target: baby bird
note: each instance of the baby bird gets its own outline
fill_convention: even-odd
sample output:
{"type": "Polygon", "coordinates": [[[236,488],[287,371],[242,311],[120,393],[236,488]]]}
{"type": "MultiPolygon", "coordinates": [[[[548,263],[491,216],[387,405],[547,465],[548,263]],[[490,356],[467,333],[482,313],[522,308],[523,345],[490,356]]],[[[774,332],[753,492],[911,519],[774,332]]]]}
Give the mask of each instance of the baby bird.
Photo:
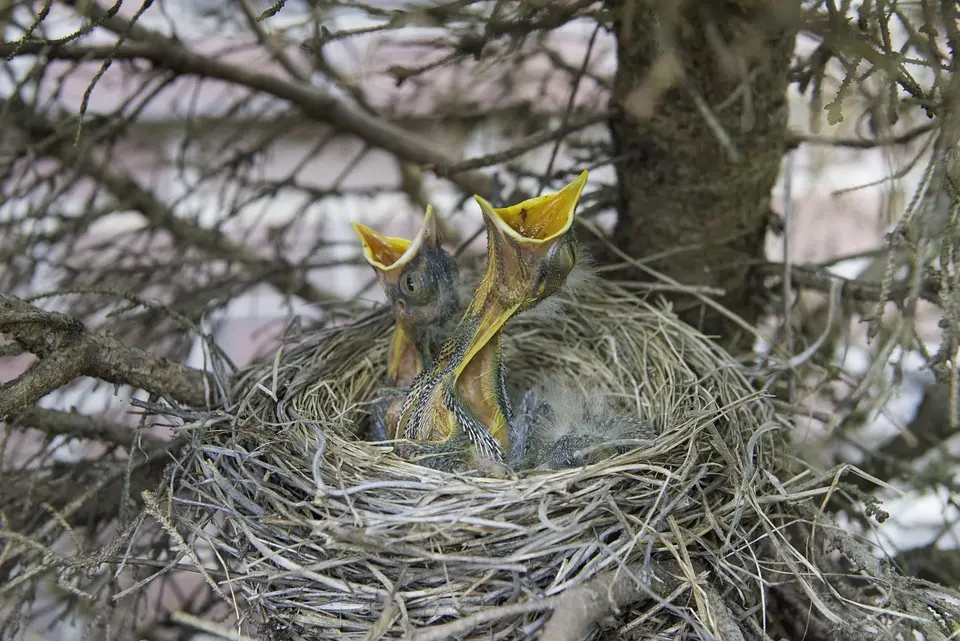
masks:
{"type": "Polygon", "coordinates": [[[558,192],[529,199],[510,207],[494,208],[483,198],[475,196],[483,215],[487,234],[487,265],[471,302],[430,368],[417,378],[401,409],[400,416],[403,434],[417,446],[404,448],[408,453],[421,455],[422,464],[449,471],[473,467],[501,471],[508,448],[512,414],[506,391],[500,335],[508,321],[518,314],[531,309],[558,292],[577,262],[577,250],[571,231],[575,211],[587,179],[586,170],[558,192]]]}
{"type": "Polygon", "coordinates": [[[355,221],[352,225],[362,244],[364,257],[377,274],[378,281],[394,311],[396,322],[388,353],[387,365],[388,385],[398,388],[397,393],[387,395],[374,408],[373,441],[396,437],[396,412],[407,388],[432,360],[443,326],[451,320],[460,308],[457,283],[458,269],[455,260],[442,248],[433,207],[427,206],[422,226],[414,240],[385,236],[355,221]]]}
{"type": "Polygon", "coordinates": [[[564,381],[557,379],[543,382],[525,394],[512,431],[513,442],[508,461],[512,468],[538,471],[566,469],[588,465],[627,451],[632,447],[653,443],[655,430],[632,411],[624,411],[605,398],[600,390],[582,390],[564,381]]]}

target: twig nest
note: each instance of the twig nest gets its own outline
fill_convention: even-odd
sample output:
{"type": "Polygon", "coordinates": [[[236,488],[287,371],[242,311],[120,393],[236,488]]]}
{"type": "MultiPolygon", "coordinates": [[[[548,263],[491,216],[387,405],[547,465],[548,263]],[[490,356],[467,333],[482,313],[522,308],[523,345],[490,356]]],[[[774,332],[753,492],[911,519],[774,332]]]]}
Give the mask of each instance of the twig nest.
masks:
{"type": "Polygon", "coordinates": [[[178,530],[195,553],[187,557],[200,566],[221,570],[220,593],[260,624],[265,639],[465,638],[470,639],[578,639],[606,628],[605,638],[682,639],[767,639],[842,630],[842,638],[877,638],[895,629],[945,630],[934,609],[945,605],[918,590],[897,601],[905,581],[877,567],[848,569],[867,577],[856,584],[832,578],[820,532],[851,558],[854,542],[838,536],[818,509],[834,478],[788,472],[777,458],[784,425],[764,398],[752,389],[737,363],[700,334],[621,286],[600,280],[561,303],[548,318],[531,313],[508,324],[504,343],[509,381],[520,390],[548,377],[606,395],[657,432],[651,443],[581,468],[502,479],[452,475],[400,460],[389,446],[360,441],[358,431],[383,379],[391,319],[385,311],[301,337],[235,380],[235,406],[195,426],[193,448],[182,461],[175,515],[178,530]]]}

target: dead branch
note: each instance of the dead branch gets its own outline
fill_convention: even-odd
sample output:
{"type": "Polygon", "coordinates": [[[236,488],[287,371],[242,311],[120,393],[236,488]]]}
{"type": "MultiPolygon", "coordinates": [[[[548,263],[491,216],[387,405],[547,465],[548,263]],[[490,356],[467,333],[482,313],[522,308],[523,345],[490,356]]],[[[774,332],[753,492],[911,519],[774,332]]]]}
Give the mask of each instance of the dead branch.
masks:
{"type": "MultiPolygon", "coordinates": [[[[865,472],[889,482],[899,479],[917,475],[916,461],[941,445],[955,434],[949,415],[951,389],[948,382],[939,382],[928,386],[914,418],[903,432],[876,449],[861,466],[865,472]]],[[[960,576],[960,572],[953,576],[960,576]]]]}
{"type": "MultiPolygon", "coordinates": [[[[600,574],[582,585],[567,591],[559,597],[549,620],[546,624],[540,637],[541,641],[579,641],[586,638],[595,625],[605,617],[641,600],[646,599],[651,592],[651,587],[638,585],[636,575],[652,576],[650,572],[644,572],[643,566],[634,566],[600,574]]],[[[664,592],[658,588],[655,592],[664,592]]],[[[656,577],[662,579],[668,577],[656,577]]]]}
{"type": "MultiPolygon", "coordinates": [[[[141,454],[133,464],[128,485],[125,480],[128,463],[124,461],[80,461],[76,463],[57,463],[42,469],[21,470],[8,472],[0,492],[0,509],[8,518],[7,526],[12,530],[24,532],[44,523],[49,523],[49,509],[55,510],[63,520],[77,526],[90,526],[117,518],[124,501],[131,501],[137,506],[142,505],[142,491],[156,489],[173,457],[187,442],[186,438],[179,437],[150,452],[145,457],[141,454]],[[43,505],[46,509],[38,510],[43,505]]],[[[0,565],[0,578],[4,575],[0,565]]]]}
{"type": "Polygon", "coordinates": [[[139,445],[146,451],[151,451],[164,446],[166,442],[146,432],[138,437],[132,427],[108,420],[75,413],[34,407],[30,407],[18,413],[8,417],[7,422],[10,426],[36,429],[50,436],[65,436],[73,438],[93,440],[127,448],[139,445]]]}
{"type": "Polygon", "coordinates": [[[943,585],[954,585],[960,577],[960,552],[955,549],[943,549],[939,548],[936,541],[932,543],[898,553],[892,560],[906,575],[943,585]]]}
{"type": "Polygon", "coordinates": [[[926,134],[933,132],[939,124],[935,122],[928,122],[913,128],[903,133],[893,136],[884,136],[872,138],[841,138],[795,132],[791,132],[788,137],[787,144],[788,148],[796,148],[802,144],[839,147],[854,149],[872,149],[880,147],[906,145],[911,143],[926,134]]]}
{"type": "Polygon", "coordinates": [[[603,112],[594,114],[589,114],[570,121],[554,129],[550,129],[530,135],[507,149],[483,156],[462,161],[450,167],[451,174],[455,174],[470,170],[496,165],[516,158],[538,147],[557,140],[569,134],[591,126],[599,124],[608,120],[612,112],[603,112]]]}
{"type": "MultiPolygon", "coordinates": [[[[842,284],[842,296],[848,299],[867,302],[876,302],[883,296],[880,282],[870,282],[857,279],[848,279],[834,275],[821,267],[793,264],[791,268],[791,279],[795,286],[829,293],[832,279],[840,280],[842,284]]],[[[931,279],[923,282],[918,293],[920,299],[939,305],[939,285],[931,279]]],[[[905,287],[893,287],[886,299],[899,305],[914,294],[905,287]]],[[[771,262],[761,266],[761,272],[772,275],[782,274],[784,264],[771,262]]]]}
{"type": "Polygon", "coordinates": [[[45,311],[7,294],[0,294],[0,330],[41,360],[16,379],[0,386],[0,417],[8,417],[29,407],[45,395],[80,376],[90,376],[118,385],[130,385],[194,407],[207,407],[208,400],[205,389],[214,389],[205,373],[153,355],[141,349],[129,346],[111,337],[90,332],[80,321],[64,314],[45,311]]]}

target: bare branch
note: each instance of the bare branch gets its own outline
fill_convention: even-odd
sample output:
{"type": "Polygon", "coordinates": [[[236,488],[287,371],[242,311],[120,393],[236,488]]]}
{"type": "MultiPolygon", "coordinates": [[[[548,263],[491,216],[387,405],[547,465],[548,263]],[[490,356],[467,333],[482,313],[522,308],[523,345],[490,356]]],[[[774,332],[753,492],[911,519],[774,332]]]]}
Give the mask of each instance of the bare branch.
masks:
{"type": "Polygon", "coordinates": [[[869,459],[860,466],[865,472],[889,482],[910,476],[917,477],[916,461],[940,446],[955,434],[949,415],[951,389],[947,382],[939,382],[928,386],[914,418],[907,427],[907,430],[888,441],[871,453],[869,459]]]}
{"type": "Polygon", "coordinates": [[[586,638],[595,625],[603,618],[631,604],[647,598],[649,589],[637,585],[636,574],[644,574],[644,567],[637,565],[630,568],[625,568],[600,574],[582,585],[568,590],[561,595],[548,622],[540,638],[551,641],[577,641],[586,638]]]}
{"type": "Polygon", "coordinates": [[[940,549],[935,542],[928,545],[915,548],[901,552],[893,560],[905,575],[914,577],[942,585],[955,585],[960,578],[960,551],[953,549],[940,549]]]}
{"type": "Polygon", "coordinates": [[[555,129],[547,130],[530,135],[507,149],[480,157],[466,160],[451,166],[449,170],[451,174],[455,174],[471,170],[503,163],[518,157],[538,147],[555,141],[573,132],[604,122],[610,117],[611,113],[605,112],[598,114],[592,114],[575,119],[563,124],[555,129]]]}
{"type": "Polygon", "coordinates": [[[75,60],[147,60],[157,68],[179,73],[219,79],[266,93],[288,101],[299,108],[311,119],[329,124],[338,129],[356,136],[374,147],[388,151],[405,160],[417,163],[454,183],[465,192],[491,198],[497,197],[492,177],[473,171],[451,172],[457,163],[456,159],[426,144],[422,140],[399,127],[365,112],[313,86],[290,81],[277,76],[192,53],[176,42],[154,35],[148,41],[102,46],[48,45],[44,43],[30,42],[0,45],[0,55],[41,54],[52,59],[75,60]]]}
{"type": "MultiPolygon", "coordinates": [[[[174,455],[182,449],[187,441],[183,436],[168,442],[161,447],[153,449],[133,463],[128,487],[124,480],[128,463],[124,461],[82,461],[71,464],[58,463],[39,470],[20,470],[8,472],[4,484],[0,489],[0,510],[9,516],[9,529],[23,532],[44,521],[50,523],[47,509],[55,509],[63,521],[78,525],[92,525],[115,519],[126,500],[141,506],[143,490],[155,490],[174,455]],[[35,508],[39,505],[46,506],[42,511],[35,508]]],[[[4,576],[3,568],[0,564],[0,577],[4,576]]]]}
{"type": "MultiPolygon", "coordinates": [[[[15,379],[0,386],[0,416],[7,416],[10,412],[29,407],[48,394],[66,385],[76,378],[83,375],[88,358],[85,352],[86,345],[74,345],[50,352],[47,356],[34,363],[28,370],[15,379]]],[[[4,325],[0,321],[0,329],[4,325]]]]}
{"type": "Polygon", "coordinates": [[[56,154],[61,160],[93,178],[111,192],[117,200],[137,210],[151,223],[170,232],[177,241],[202,249],[214,257],[238,261],[283,293],[294,295],[311,302],[331,301],[337,298],[319,290],[298,274],[294,266],[284,261],[266,259],[248,247],[237,244],[216,230],[203,228],[179,217],[150,191],[142,187],[131,177],[97,161],[79,147],[72,145],[71,128],[52,122],[30,110],[21,100],[0,101],[0,110],[9,109],[17,121],[35,140],[44,142],[46,152],[56,154]]]}
{"type": "MultiPolygon", "coordinates": [[[[843,284],[842,295],[849,299],[868,302],[876,302],[882,297],[881,283],[864,281],[856,279],[848,279],[832,274],[820,267],[801,265],[791,265],[793,284],[800,287],[826,292],[830,292],[830,284],[832,280],[840,280],[843,284]]],[[[922,284],[919,294],[921,299],[939,305],[939,288],[936,282],[929,280],[922,284]]],[[[912,294],[904,287],[899,287],[891,290],[887,298],[891,302],[901,304],[912,294]]],[[[761,268],[763,272],[772,275],[780,275],[784,266],[780,263],[765,263],[761,268]]]]}
{"type": "Polygon", "coordinates": [[[870,149],[889,146],[905,145],[928,133],[934,132],[939,122],[931,121],[895,136],[870,138],[840,138],[792,132],[788,136],[787,144],[788,148],[794,148],[802,144],[829,146],[857,149],[870,149]]]}
{"type": "Polygon", "coordinates": [[[130,385],[194,407],[207,406],[206,388],[212,389],[205,373],[153,355],[141,349],[129,346],[111,337],[92,333],[79,321],[63,314],[44,311],[8,294],[0,294],[0,330],[40,358],[40,362],[15,380],[0,387],[0,417],[7,417],[28,407],[42,396],[78,376],[90,376],[118,385],[130,385]]]}
{"type": "MultiPolygon", "coordinates": [[[[76,413],[34,407],[30,407],[17,414],[8,417],[7,422],[10,426],[36,429],[50,436],[66,436],[74,438],[94,440],[127,448],[132,447],[136,432],[129,426],[113,422],[109,420],[76,413]]],[[[149,451],[165,446],[164,441],[150,434],[140,434],[140,443],[144,449],[149,451]]]]}

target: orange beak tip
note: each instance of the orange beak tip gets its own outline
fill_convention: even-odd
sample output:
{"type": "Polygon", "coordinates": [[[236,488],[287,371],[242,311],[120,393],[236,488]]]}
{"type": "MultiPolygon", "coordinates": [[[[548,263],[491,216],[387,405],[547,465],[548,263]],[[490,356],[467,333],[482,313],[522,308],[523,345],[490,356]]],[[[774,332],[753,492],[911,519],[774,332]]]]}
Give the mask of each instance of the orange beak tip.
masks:
{"type": "Polygon", "coordinates": [[[351,226],[354,231],[360,239],[361,241],[365,243],[369,232],[372,231],[366,226],[354,221],[351,221],[351,226]]]}
{"type": "Polygon", "coordinates": [[[411,241],[399,238],[385,236],[362,224],[351,221],[351,225],[361,241],[364,257],[371,266],[380,271],[388,271],[397,267],[400,262],[407,254],[411,247],[411,241]]]}

